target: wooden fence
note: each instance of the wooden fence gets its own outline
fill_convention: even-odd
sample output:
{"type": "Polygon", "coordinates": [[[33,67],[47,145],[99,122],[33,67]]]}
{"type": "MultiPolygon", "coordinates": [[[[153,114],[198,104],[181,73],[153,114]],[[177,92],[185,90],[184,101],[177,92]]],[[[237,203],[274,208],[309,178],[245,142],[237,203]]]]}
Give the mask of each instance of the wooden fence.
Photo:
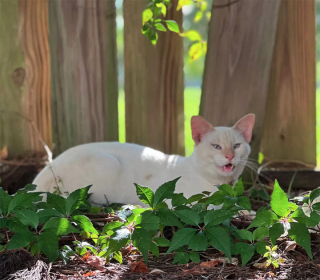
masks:
{"type": "MultiPolygon", "coordinates": [[[[32,122],[39,129],[41,136],[51,148],[54,143],[54,151],[56,155],[74,145],[95,141],[116,141],[118,137],[118,94],[116,30],[116,9],[114,0],[0,0],[0,147],[7,146],[12,157],[29,151],[44,152],[32,122]]],[[[260,149],[267,159],[282,159],[297,160],[316,166],[315,67],[315,1],[265,0],[256,1],[241,0],[229,5],[229,0],[215,0],[212,9],[212,18],[209,29],[208,49],[205,66],[200,112],[212,125],[229,125],[245,114],[252,112],[258,117],[253,136],[252,156],[256,158],[260,149]]],[[[126,124],[126,141],[154,147],[168,153],[184,154],[183,65],[183,39],[173,32],[162,33],[155,48],[141,33],[141,14],[149,0],[125,1],[123,6],[124,22],[124,45],[126,124]]],[[[182,28],[182,13],[175,10],[178,0],[172,0],[174,7],[169,10],[167,17],[176,21],[182,28]]]]}

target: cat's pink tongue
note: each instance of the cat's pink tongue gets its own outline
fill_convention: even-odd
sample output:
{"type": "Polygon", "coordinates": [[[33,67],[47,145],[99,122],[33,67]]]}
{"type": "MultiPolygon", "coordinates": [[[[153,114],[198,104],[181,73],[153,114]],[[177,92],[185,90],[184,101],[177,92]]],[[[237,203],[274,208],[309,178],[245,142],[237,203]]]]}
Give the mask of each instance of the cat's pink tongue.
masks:
{"type": "Polygon", "coordinates": [[[223,166],[223,171],[226,172],[232,172],[233,170],[233,165],[232,164],[228,164],[228,165],[223,166]]]}

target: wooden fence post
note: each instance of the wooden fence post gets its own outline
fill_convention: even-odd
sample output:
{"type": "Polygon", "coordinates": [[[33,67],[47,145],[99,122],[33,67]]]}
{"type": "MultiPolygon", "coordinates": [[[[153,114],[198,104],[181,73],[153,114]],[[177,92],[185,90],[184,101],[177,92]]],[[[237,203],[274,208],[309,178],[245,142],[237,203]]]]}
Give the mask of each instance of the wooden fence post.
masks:
{"type": "Polygon", "coordinates": [[[277,24],[280,0],[261,0],[257,1],[247,0],[234,1],[224,0],[215,0],[212,10],[212,18],[209,29],[208,44],[208,50],[205,65],[203,88],[200,110],[200,114],[215,126],[231,126],[241,117],[248,113],[256,113],[256,122],[251,145],[252,149],[251,158],[257,158],[259,151],[265,113],[265,106],[268,89],[271,64],[277,24]]]}
{"type": "Polygon", "coordinates": [[[116,9],[114,0],[75,0],[71,1],[49,0],[50,45],[52,81],[53,138],[55,146],[54,154],[59,154],[68,148],[75,145],[89,142],[118,140],[118,96],[117,73],[116,40],[116,9]]]}
{"type": "Polygon", "coordinates": [[[262,151],[267,159],[280,159],[299,160],[309,164],[316,165],[316,88],[315,65],[316,61],[315,54],[315,0],[299,1],[282,0],[281,2],[276,41],[272,64],[267,103],[265,122],[262,145],[262,151]]]}
{"type": "Polygon", "coordinates": [[[46,0],[23,1],[11,0],[0,0],[0,36],[1,40],[0,55],[0,82],[1,86],[0,101],[0,150],[3,146],[7,146],[9,151],[9,156],[14,156],[23,154],[27,152],[40,152],[41,155],[46,153],[38,138],[42,138],[50,148],[52,142],[51,119],[50,67],[50,61],[48,45],[48,4],[46,0]],[[34,128],[34,125],[39,130],[39,134],[34,128]]]}
{"type": "MultiPolygon", "coordinates": [[[[142,12],[147,5],[149,1],[137,1],[125,0],[123,5],[124,19],[124,43],[125,85],[126,117],[126,141],[148,146],[162,151],[168,153],[173,153],[184,154],[184,135],[183,82],[183,40],[178,34],[171,32],[160,33],[156,46],[153,46],[149,40],[141,33],[142,23],[142,12]]],[[[182,13],[176,11],[177,0],[172,0],[173,6],[168,10],[167,19],[173,19],[182,27],[182,13]]]]}

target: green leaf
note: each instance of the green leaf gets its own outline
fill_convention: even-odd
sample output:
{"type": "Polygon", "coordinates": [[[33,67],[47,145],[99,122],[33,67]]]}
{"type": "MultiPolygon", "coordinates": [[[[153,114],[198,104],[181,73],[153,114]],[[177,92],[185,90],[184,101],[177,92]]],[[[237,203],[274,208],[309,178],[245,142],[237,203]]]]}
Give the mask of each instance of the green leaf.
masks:
{"type": "Polygon", "coordinates": [[[240,198],[236,197],[225,196],[224,201],[222,208],[223,209],[231,208],[231,207],[235,206],[235,205],[238,201],[238,199],[240,198]]]}
{"type": "Polygon", "coordinates": [[[151,9],[147,9],[143,11],[142,16],[142,25],[143,25],[153,17],[153,13],[151,9]]]}
{"type": "Polygon", "coordinates": [[[187,203],[188,204],[190,204],[196,201],[198,201],[205,196],[203,195],[205,194],[195,194],[197,195],[192,195],[192,196],[188,198],[187,203]]]}
{"type": "Polygon", "coordinates": [[[47,204],[51,207],[55,209],[63,215],[65,216],[66,214],[66,199],[61,196],[49,193],[47,193],[47,204]]]}
{"type": "Polygon", "coordinates": [[[302,209],[297,209],[291,216],[291,218],[295,220],[299,223],[305,224],[308,227],[313,227],[319,224],[320,222],[320,217],[317,213],[313,212],[310,213],[310,217],[306,216],[302,209]]]}
{"type": "Polygon", "coordinates": [[[160,3],[155,5],[157,6],[157,7],[161,9],[161,12],[165,18],[167,10],[167,9],[165,5],[166,4],[160,3]]]}
{"type": "Polygon", "coordinates": [[[147,209],[141,208],[136,208],[138,209],[134,209],[133,208],[132,213],[127,219],[128,223],[132,223],[137,220],[138,216],[143,212],[148,210],[147,209]]]}
{"type": "Polygon", "coordinates": [[[93,206],[91,206],[90,211],[90,213],[100,213],[101,211],[101,207],[93,206]]]}
{"type": "Polygon", "coordinates": [[[18,249],[21,248],[25,247],[31,243],[29,242],[32,242],[34,237],[32,232],[24,231],[23,232],[19,232],[14,235],[11,239],[8,245],[8,250],[18,249]]]}
{"type": "Polygon", "coordinates": [[[193,30],[189,30],[189,31],[185,33],[181,33],[180,36],[185,37],[187,37],[189,40],[194,41],[199,41],[203,40],[201,38],[201,36],[197,31],[193,30]]]}
{"type": "Polygon", "coordinates": [[[231,242],[229,236],[227,235],[225,230],[219,227],[205,227],[204,231],[211,245],[215,248],[225,253],[229,260],[231,261],[231,252],[230,248],[231,246],[231,242]]]}
{"type": "Polygon", "coordinates": [[[179,0],[179,2],[178,2],[176,10],[179,11],[181,9],[182,9],[183,6],[189,5],[193,3],[192,0],[179,0]]]}
{"type": "Polygon", "coordinates": [[[26,209],[22,210],[15,210],[14,212],[16,216],[24,225],[31,226],[36,230],[39,224],[39,219],[36,213],[33,211],[26,209]]]}
{"type": "Polygon", "coordinates": [[[269,230],[269,236],[273,247],[274,245],[275,247],[276,242],[280,236],[284,233],[284,227],[282,223],[277,223],[273,225],[272,226],[269,230]]]}
{"type": "Polygon", "coordinates": [[[156,238],[155,237],[153,241],[159,246],[162,247],[169,247],[170,245],[170,241],[165,238],[159,237],[156,238]]]}
{"type": "Polygon", "coordinates": [[[310,197],[309,198],[311,203],[317,198],[320,196],[320,188],[318,188],[314,189],[310,194],[310,197]]]}
{"type": "Polygon", "coordinates": [[[174,32],[178,33],[180,32],[178,24],[175,21],[171,20],[165,20],[166,23],[169,30],[174,32]]]}
{"type": "Polygon", "coordinates": [[[194,19],[194,23],[195,21],[196,23],[200,21],[201,20],[203,16],[203,12],[202,11],[198,11],[195,15],[194,19]]]}
{"type": "Polygon", "coordinates": [[[119,228],[124,225],[123,224],[122,222],[114,221],[115,222],[111,222],[105,225],[101,233],[105,233],[109,230],[113,230],[114,229],[119,228]]]}
{"type": "Polygon", "coordinates": [[[304,248],[307,252],[310,258],[312,259],[311,244],[310,233],[309,233],[307,228],[304,224],[296,223],[290,223],[291,228],[288,231],[289,236],[298,244],[304,248]]]}
{"type": "Polygon", "coordinates": [[[184,252],[178,252],[175,256],[173,260],[173,264],[177,263],[178,264],[187,264],[189,261],[189,254],[188,254],[184,252]]]}
{"type": "Polygon", "coordinates": [[[171,181],[165,183],[158,188],[155,193],[154,197],[154,201],[153,205],[154,207],[156,206],[165,199],[168,198],[172,198],[174,193],[175,189],[176,182],[181,178],[179,177],[171,181]]]}
{"type": "Polygon", "coordinates": [[[198,225],[200,221],[200,218],[198,214],[194,211],[190,209],[191,210],[178,210],[174,212],[183,222],[189,225],[199,226],[198,225]]]}
{"type": "Polygon", "coordinates": [[[249,229],[253,227],[266,227],[270,226],[279,220],[275,213],[274,213],[270,211],[266,211],[258,213],[254,219],[251,224],[247,229],[249,229]]]}
{"type": "Polygon", "coordinates": [[[39,223],[44,223],[50,219],[50,218],[55,217],[62,217],[61,213],[59,212],[55,209],[45,209],[40,211],[39,211],[36,213],[39,219],[39,223]]]}
{"type": "Polygon", "coordinates": [[[150,250],[155,256],[159,257],[159,249],[157,245],[153,242],[151,242],[150,250]]]}
{"type": "Polygon", "coordinates": [[[320,211],[320,202],[313,204],[312,205],[312,209],[316,211],[320,211]]]}
{"type": "Polygon", "coordinates": [[[254,245],[249,244],[241,242],[237,242],[239,243],[235,243],[232,247],[232,254],[240,254],[241,256],[242,262],[242,266],[243,266],[251,259],[254,254],[256,249],[254,245]]]}
{"type": "Polygon", "coordinates": [[[298,209],[298,205],[294,203],[290,202],[289,202],[288,206],[289,204],[289,210],[292,211],[296,211],[298,209]]]}
{"type": "Polygon", "coordinates": [[[244,192],[244,188],[243,183],[241,177],[236,184],[235,183],[234,190],[235,196],[239,196],[243,194],[244,192]]]}
{"type": "Polygon", "coordinates": [[[212,196],[207,199],[206,203],[207,205],[212,204],[217,206],[222,204],[224,201],[225,195],[221,194],[218,190],[218,192],[214,193],[212,196]]]}
{"type": "Polygon", "coordinates": [[[190,208],[195,211],[199,214],[201,212],[206,211],[207,207],[208,206],[204,203],[197,203],[195,204],[190,208]]]}
{"type": "Polygon", "coordinates": [[[105,252],[107,253],[104,253],[108,256],[110,254],[118,251],[124,247],[125,247],[130,237],[130,230],[126,228],[121,228],[117,230],[116,231],[111,237],[109,241],[109,246],[105,252]]]}
{"type": "Polygon", "coordinates": [[[262,239],[267,236],[268,236],[269,232],[269,228],[263,227],[261,227],[254,230],[253,235],[253,240],[257,240],[262,239]]]}
{"type": "Polygon", "coordinates": [[[49,231],[50,232],[43,232],[39,235],[37,244],[41,251],[48,257],[50,262],[53,262],[58,256],[58,252],[57,254],[58,248],[58,238],[53,232],[49,231]]]}
{"type": "Polygon", "coordinates": [[[222,185],[218,187],[219,191],[222,195],[231,195],[229,196],[233,197],[235,193],[231,185],[225,184],[222,185]]]}
{"type": "Polygon", "coordinates": [[[259,241],[255,243],[255,248],[258,253],[262,256],[267,252],[266,245],[267,247],[268,243],[264,241],[259,241]]]}
{"type": "Polygon", "coordinates": [[[35,256],[35,255],[39,256],[41,252],[41,251],[37,244],[33,244],[31,247],[30,251],[31,255],[35,256]]]}
{"type": "Polygon", "coordinates": [[[194,252],[189,252],[189,254],[190,260],[196,263],[200,263],[200,257],[198,253],[194,252]]]}
{"type": "Polygon", "coordinates": [[[238,196],[238,200],[237,204],[247,210],[251,210],[251,204],[249,198],[245,196],[240,196],[239,198],[238,196]]]}
{"type": "Polygon", "coordinates": [[[287,215],[289,206],[288,199],[285,193],[280,187],[276,179],[274,186],[274,188],[273,192],[271,196],[271,202],[270,202],[272,210],[279,216],[284,217],[287,215]]]}
{"type": "Polygon", "coordinates": [[[202,230],[192,237],[189,243],[189,248],[190,250],[199,251],[205,251],[207,248],[208,242],[206,237],[203,233],[202,230]]]}
{"type": "Polygon", "coordinates": [[[182,227],[182,225],[177,216],[170,210],[166,208],[163,208],[157,211],[156,210],[156,214],[160,219],[160,223],[166,226],[173,226],[182,227]]]}
{"type": "Polygon", "coordinates": [[[84,188],[78,189],[71,193],[66,200],[66,214],[67,216],[71,215],[73,211],[77,209],[84,204],[84,203],[87,199],[88,195],[88,192],[92,185],[90,185],[84,188]]]}
{"type": "Polygon", "coordinates": [[[179,193],[177,194],[173,194],[172,201],[172,205],[173,207],[182,205],[187,203],[187,199],[184,197],[183,193],[179,193]]]}
{"type": "Polygon", "coordinates": [[[142,254],[144,258],[145,263],[149,262],[148,261],[148,252],[150,249],[152,245],[152,239],[150,234],[147,230],[140,228],[136,228],[133,233],[132,236],[133,243],[138,249],[142,254]]]}
{"type": "Polygon", "coordinates": [[[23,188],[18,190],[15,195],[23,194],[29,192],[36,190],[37,185],[33,184],[28,184],[23,188]]]}
{"type": "Polygon", "coordinates": [[[155,208],[155,210],[159,210],[163,208],[167,208],[168,210],[168,206],[167,203],[163,202],[160,202],[155,208]]]}
{"type": "Polygon", "coordinates": [[[211,210],[206,214],[204,218],[204,222],[206,226],[210,226],[217,225],[228,219],[232,218],[234,216],[234,212],[233,212],[229,210],[219,209],[221,210],[211,210]]]}
{"type": "Polygon", "coordinates": [[[39,201],[39,198],[41,201],[40,194],[41,193],[27,193],[19,195],[18,195],[14,197],[13,198],[10,202],[8,206],[8,214],[12,212],[13,210],[17,208],[21,209],[22,208],[26,208],[32,204],[32,202],[39,201]]]}
{"type": "Polygon", "coordinates": [[[167,31],[164,25],[160,23],[157,23],[154,25],[157,30],[165,32],[167,31]]]}
{"type": "Polygon", "coordinates": [[[87,217],[83,215],[75,215],[77,216],[73,216],[72,219],[78,226],[79,227],[84,231],[92,233],[99,234],[97,230],[93,227],[91,220],[87,217]]]}
{"type": "Polygon", "coordinates": [[[242,229],[240,230],[236,230],[237,234],[244,240],[247,240],[251,242],[253,241],[253,235],[250,231],[242,229]]]}
{"type": "Polygon", "coordinates": [[[264,154],[261,152],[259,152],[258,158],[258,162],[260,166],[263,162],[264,158],[264,154]]]}
{"type": "Polygon", "coordinates": [[[159,230],[160,218],[155,215],[152,211],[145,211],[137,218],[136,222],[136,226],[139,226],[145,229],[154,230],[159,230]]]}
{"type": "Polygon", "coordinates": [[[7,227],[8,227],[10,231],[17,232],[24,231],[28,231],[28,227],[21,223],[21,221],[16,217],[11,217],[7,219],[7,227]]]}
{"type": "Polygon", "coordinates": [[[6,218],[0,217],[0,229],[2,229],[6,227],[7,223],[7,219],[6,218]]]}
{"type": "Polygon", "coordinates": [[[41,231],[52,232],[57,236],[66,235],[73,232],[74,233],[79,233],[79,231],[74,227],[71,224],[67,219],[63,218],[53,217],[55,218],[52,218],[45,223],[41,231]]]}
{"type": "Polygon", "coordinates": [[[2,212],[5,216],[6,215],[8,211],[8,207],[12,199],[12,197],[8,194],[0,187],[0,215],[2,212]]]}
{"type": "Polygon", "coordinates": [[[197,229],[189,228],[181,228],[183,229],[179,229],[174,235],[169,248],[167,252],[166,252],[167,254],[178,248],[179,248],[189,243],[189,242],[195,234],[197,231],[197,229]]]}
{"type": "Polygon", "coordinates": [[[142,202],[150,206],[151,207],[153,206],[154,198],[154,194],[152,190],[150,188],[141,186],[137,184],[134,184],[136,188],[136,191],[137,195],[142,202]]]}
{"type": "Polygon", "coordinates": [[[122,257],[122,255],[121,251],[117,251],[119,252],[114,252],[113,254],[113,258],[119,262],[121,265],[123,261],[122,257]]]}

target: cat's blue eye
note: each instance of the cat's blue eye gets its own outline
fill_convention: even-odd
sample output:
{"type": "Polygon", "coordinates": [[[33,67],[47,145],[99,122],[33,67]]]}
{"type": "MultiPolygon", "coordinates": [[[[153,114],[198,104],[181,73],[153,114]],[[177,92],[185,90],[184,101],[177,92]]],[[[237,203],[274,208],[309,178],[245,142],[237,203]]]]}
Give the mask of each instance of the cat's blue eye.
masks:
{"type": "Polygon", "coordinates": [[[234,144],[233,148],[235,149],[239,148],[241,144],[239,143],[235,144],[234,144]]]}
{"type": "Polygon", "coordinates": [[[223,148],[219,145],[215,144],[211,144],[215,149],[220,150],[223,148]]]}

